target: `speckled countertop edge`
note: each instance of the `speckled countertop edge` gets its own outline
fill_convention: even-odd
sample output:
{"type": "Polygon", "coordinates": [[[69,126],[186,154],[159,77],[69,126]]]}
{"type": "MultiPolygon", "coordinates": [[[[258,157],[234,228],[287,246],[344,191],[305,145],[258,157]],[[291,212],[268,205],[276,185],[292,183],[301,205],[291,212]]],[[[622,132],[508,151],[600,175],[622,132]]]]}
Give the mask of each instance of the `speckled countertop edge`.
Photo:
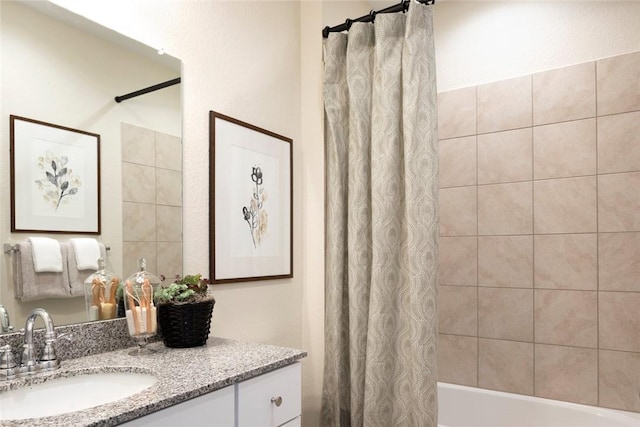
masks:
{"type": "Polygon", "coordinates": [[[33,378],[12,380],[0,385],[0,391],[23,386],[26,382],[37,383],[64,376],[90,372],[149,372],[157,377],[157,382],[141,392],[127,398],[85,410],[49,417],[0,422],[1,426],[113,426],[151,413],[201,395],[293,363],[305,357],[307,352],[297,349],[210,337],[206,346],[184,349],[171,349],[158,342],[148,345],[153,350],[157,350],[155,354],[136,356],[130,355],[132,348],[119,350],[63,361],[61,369],[49,374],[40,374],[33,378]]]}

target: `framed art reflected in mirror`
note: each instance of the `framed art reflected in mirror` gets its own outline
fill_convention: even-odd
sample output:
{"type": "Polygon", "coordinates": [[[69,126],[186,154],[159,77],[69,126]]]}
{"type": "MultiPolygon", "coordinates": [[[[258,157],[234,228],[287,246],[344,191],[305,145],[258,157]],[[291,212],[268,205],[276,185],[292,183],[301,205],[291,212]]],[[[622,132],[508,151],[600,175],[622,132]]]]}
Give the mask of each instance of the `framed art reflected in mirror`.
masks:
{"type": "Polygon", "coordinates": [[[23,117],[10,115],[11,189],[11,232],[47,232],[100,234],[100,135],[23,117]]]}
{"type": "Polygon", "coordinates": [[[288,138],[211,110],[210,118],[210,246],[212,253],[210,260],[211,284],[286,278],[293,278],[292,177],[292,140],[288,138]]]}

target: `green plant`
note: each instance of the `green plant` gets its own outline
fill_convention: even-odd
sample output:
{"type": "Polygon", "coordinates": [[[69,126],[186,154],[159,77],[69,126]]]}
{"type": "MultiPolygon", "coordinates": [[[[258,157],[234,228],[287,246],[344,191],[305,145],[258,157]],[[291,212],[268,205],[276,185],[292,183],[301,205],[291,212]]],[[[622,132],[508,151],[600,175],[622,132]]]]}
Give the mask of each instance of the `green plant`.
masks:
{"type": "Polygon", "coordinates": [[[186,275],[182,277],[178,275],[172,284],[160,287],[156,290],[155,295],[158,304],[169,303],[187,303],[214,300],[213,296],[207,294],[209,281],[202,278],[201,274],[195,275],[186,275]]]}

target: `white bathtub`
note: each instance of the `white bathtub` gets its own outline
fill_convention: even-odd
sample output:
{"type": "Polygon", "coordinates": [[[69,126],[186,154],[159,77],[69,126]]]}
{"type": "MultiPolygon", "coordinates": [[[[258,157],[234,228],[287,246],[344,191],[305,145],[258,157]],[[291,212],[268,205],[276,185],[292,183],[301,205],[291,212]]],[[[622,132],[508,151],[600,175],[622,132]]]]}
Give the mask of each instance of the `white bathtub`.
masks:
{"type": "Polygon", "coordinates": [[[640,427],[640,414],[569,403],[552,400],[474,388],[444,383],[438,383],[438,392],[439,410],[438,417],[439,427],[640,427]]]}

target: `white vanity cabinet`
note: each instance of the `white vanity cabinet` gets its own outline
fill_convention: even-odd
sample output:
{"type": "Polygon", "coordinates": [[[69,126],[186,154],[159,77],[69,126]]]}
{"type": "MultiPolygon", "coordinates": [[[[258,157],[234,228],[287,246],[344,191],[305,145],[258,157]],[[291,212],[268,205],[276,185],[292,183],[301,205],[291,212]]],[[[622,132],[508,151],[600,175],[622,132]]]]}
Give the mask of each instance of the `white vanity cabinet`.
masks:
{"type": "Polygon", "coordinates": [[[210,393],[186,401],[122,424],[128,427],[141,427],[145,426],[164,427],[186,426],[241,427],[301,427],[301,363],[297,362],[292,364],[210,393]]]}

